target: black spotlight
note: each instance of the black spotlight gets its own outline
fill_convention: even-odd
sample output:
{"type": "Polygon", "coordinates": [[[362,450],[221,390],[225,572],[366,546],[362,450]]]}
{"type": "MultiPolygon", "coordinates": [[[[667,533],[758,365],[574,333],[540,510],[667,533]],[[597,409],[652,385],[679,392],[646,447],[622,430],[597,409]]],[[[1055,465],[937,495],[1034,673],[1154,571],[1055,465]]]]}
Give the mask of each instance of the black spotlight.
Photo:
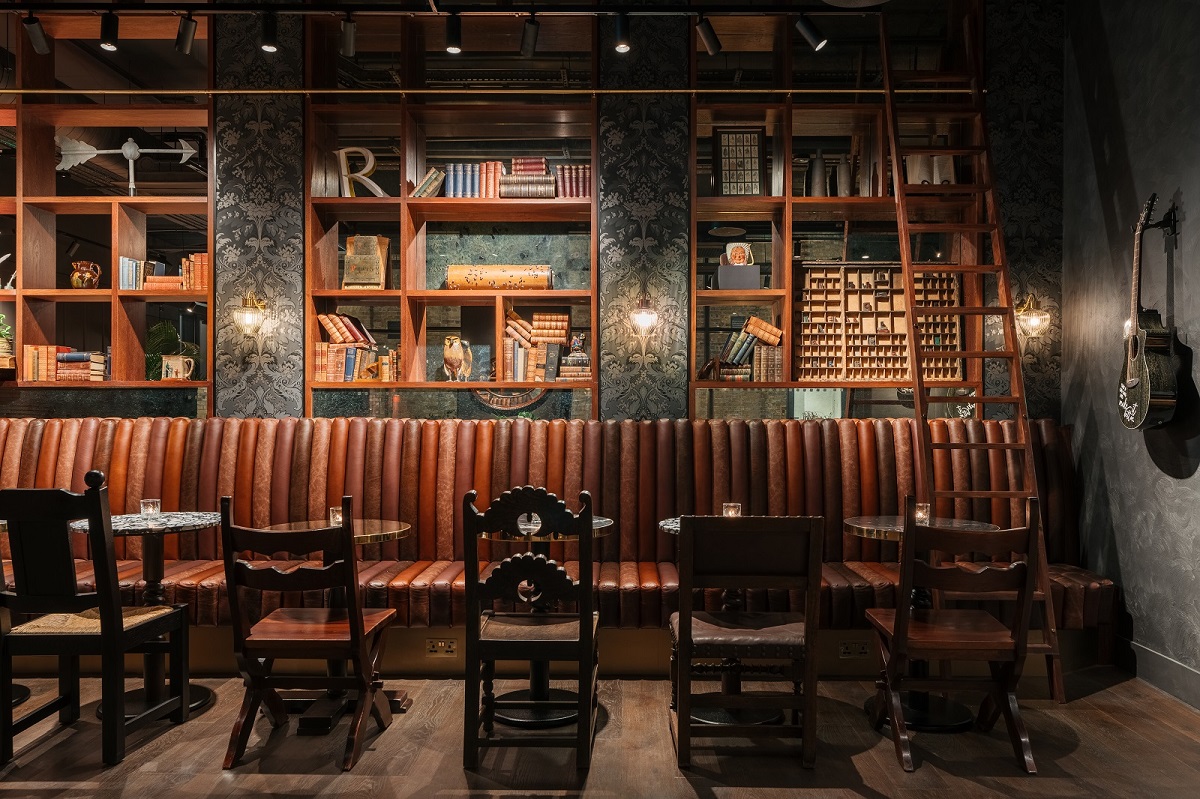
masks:
{"type": "Polygon", "coordinates": [[[278,51],[277,36],[277,14],[273,11],[268,11],[263,14],[260,46],[263,51],[269,53],[274,53],[278,51]]]}
{"type": "Polygon", "coordinates": [[[827,43],[827,39],[806,15],[802,14],[797,17],[795,25],[797,29],[814,51],[820,51],[827,43]]]}
{"type": "Polygon", "coordinates": [[[341,29],[340,46],[339,51],[342,56],[349,58],[354,57],[356,52],[356,23],[349,11],[342,22],[341,29]]]}
{"type": "Polygon", "coordinates": [[[616,35],[615,50],[619,53],[625,53],[629,52],[631,48],[630,44],[629,15],[623,12],[618,15],[616,22],[616,35]]]}
{"type": "Polygon", "coordinates": [[[540,26],[540,24],[531,13],[529,17],[524,24],[523,28],[521,44],[521,53],[524,58],[532,58],[535,53],[540,26]]]}
{"type": "Polygon", "coordinates": [[[182,17],[179,22],[175,44],[175,49],[179,52],[185,55],[190,55],[197,30],[198,24],[189,11],[186,16],[182,17]]]}
{"type": "Polygon", "coordinates": [[[452,14],[447,17],[446,26],[446,52],[453,54],[459,54],[462,50],[462,37],[461,18],[456,14],[452,14]]]}
{"type": "Polygon", "coordinates": [[[40,55],[47,55],[50,51],[50,47],[44,30],[38,18],[34,16],[31,10],[23,23],[31,45],[34,51],[40,55]]]}
{"type": "Polygon", "coordinates": [[[100,39],[100,45],[102,49],[112,52],[118,50],[119,28],[119,18],[113,11],[107,11],[101,16],[100,39]]]}
{"type": "Polygon", "coordinates": [[[696,26],[697,33],[704,45],[708,55],[715,56],[721,52],[722,46],[718,37],[710,22],[706,17],[700,16],[697,21],[696,26]]]}

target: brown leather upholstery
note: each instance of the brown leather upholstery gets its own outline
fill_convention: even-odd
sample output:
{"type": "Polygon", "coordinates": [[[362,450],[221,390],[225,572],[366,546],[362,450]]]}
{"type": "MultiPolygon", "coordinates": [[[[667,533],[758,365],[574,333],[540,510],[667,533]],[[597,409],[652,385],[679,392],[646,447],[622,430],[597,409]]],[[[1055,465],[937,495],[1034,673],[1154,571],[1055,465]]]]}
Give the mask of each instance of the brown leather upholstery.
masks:
{"type": "MultiPolygon", "coordinates": [[[[0,419],[0,487],[44,485],[82,489],[82,474],[94,467],[107,473],[113,514],[135,511],[141,497],[160,496],[165,510],[215,510],[220,495],[232,494],[237,523],[259,525],[321,517],[348,491],[363,513],[408,521],[414,528],[408,539],[363,547],[361,577],[367,605],[395,607],[398,623],[415,627],[460,623],[463,597],[461,496],[471,488],[491,497],[512,486],[536,482],[569,499],[589,490],[597,513],[616,522],[598,542],[595,585],[602,626],[661,627],[679,603],[674,537],[658,530],[658,520],[686,513],[720,513],[722,502],[742,501],[745,513],[825,516],[821,623],[831,628],[862,627],[866,608],[895,606],[897,546],[844,535],[842,519],[861,513],[897,514],[901,498],[914,490],[914,423],[911,419],[586,421],[362,419],[0,419]]],[[[1079,567],[1074,470],[1067,429],[1045,419],[1031,424],[1057,622],[1064,629],[1112,627],[1115,590],[1112,582],[1079,567]]],[[[195,623],[220,624],[227,614],[216,530],[168,537],[165,588],[169,601],[188,603],[195,623]]],[[[935,481],[940,487],[1009,489],[1020,485],[1017,461],[1007,451],[936,452],[935,481]]],[[[935,441],[1012,441],[1017,433],[1012,422],[937,419],[930,424],[935,441]]],[[[940,504],[938,513],[1020,524],[1017,502],[961,500],[940,504]]],[[[118,541],[123,588],[131,602],[140,587],[140,541],[118,541]]],[[[752,608],[787,613],[800,599],[762,591],[746,597],[752,608]]],[[[321,596],[270,596],[266,608],[318,606],[321,596]]],[[[505,545],[482,546],[480,555],[494,564],[508,553],[505,545]]],[[[556,545],[554,555],[572,567],[576,547],[556,545]]],[[[717,610],[716,594],[705,597],[709,610],[717,610]]],[[[0,540],[0,555],[8,557],[7,540],[0,540]]],[[[87,558],[82,542],[75,557],[87,558]]]]}

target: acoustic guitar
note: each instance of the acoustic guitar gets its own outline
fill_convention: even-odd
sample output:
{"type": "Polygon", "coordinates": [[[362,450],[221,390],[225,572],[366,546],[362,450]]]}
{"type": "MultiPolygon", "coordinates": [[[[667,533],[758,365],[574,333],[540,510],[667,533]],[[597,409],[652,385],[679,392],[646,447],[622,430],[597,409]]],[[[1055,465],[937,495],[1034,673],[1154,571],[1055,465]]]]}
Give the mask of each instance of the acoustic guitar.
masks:
{"type": "Polygon", "coordinates": [[[1130,430],[1144,429],[1165,423],[1173,417],[1177,398],[1177,383],[1171,348],[1174,332],[1165,326],[1157,309],[1142,309],[1140,297],[1142,232],[1149,226],[1157,196],[1153,193],[1145,204],[1135,228],[1134,254],[1130,312],[1124,331],[1125,357],[1118,389],[1118,407],[1123,425],[1130,430]]]}

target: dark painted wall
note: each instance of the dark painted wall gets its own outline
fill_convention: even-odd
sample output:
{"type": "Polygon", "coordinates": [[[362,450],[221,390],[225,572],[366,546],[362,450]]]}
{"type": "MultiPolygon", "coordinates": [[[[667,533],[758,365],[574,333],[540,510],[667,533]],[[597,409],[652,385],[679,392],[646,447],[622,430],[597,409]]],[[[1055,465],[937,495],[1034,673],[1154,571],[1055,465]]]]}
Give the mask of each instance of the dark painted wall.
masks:
{"type": "Polygon", "coordinates": [[[1069,3],[1065,71],[1065,120],[1063,416],[1073,426],[1083,501],[1080,525],[1086,564],[1120,582],[1128,615],[1123,634],[1131,638],[1138,675],[1200,707],[1200,586],[1197,581],[1200,545],[1200,420],[1190,350],[1200,339],[1200,271],[1197,227],[1200,197],[1200,105],[1196,101],[1195,77],[1200,73],[1200,6],[1187,0],[1160,0],[1148,14],[1146,4],[1125,0],[1069,3]],[[1144,433],[1124,430],[1114,407],[1122,356],[1121,325],[1128,315],[1132,262],[1132,227],[1149,193],[1157,191],[1162,205],[1177,201],[1182,217],[1180,237],[1168,240],[1160,231],[1148,231],[1143,244],[1143,305],[1159,309],[1180,332],[1186,391],[1174,421],[1163,429],[1144,433]]]}

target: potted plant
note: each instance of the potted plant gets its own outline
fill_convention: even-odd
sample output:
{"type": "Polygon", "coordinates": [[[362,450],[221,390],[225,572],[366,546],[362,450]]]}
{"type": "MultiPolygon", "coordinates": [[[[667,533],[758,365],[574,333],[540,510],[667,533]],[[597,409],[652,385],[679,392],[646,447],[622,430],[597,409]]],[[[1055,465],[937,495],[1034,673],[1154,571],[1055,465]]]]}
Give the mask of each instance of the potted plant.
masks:
{"type": "Polygon", "coordinates": [[[194,358],[200,350],[196,344],[182,340],[174,324],[165,320],[156,324],[147,331],[145,354],[147,380],[160,380],[162,376],[162,359],[164,355],[182,355],[194,358]]]}
{"type": "Polygon", "coordinates": [[[12,326],[6,323],[5,315],[0,312],[0,356],[11,356],[14,354],[13,338],[13,330],[12,326]]]}

